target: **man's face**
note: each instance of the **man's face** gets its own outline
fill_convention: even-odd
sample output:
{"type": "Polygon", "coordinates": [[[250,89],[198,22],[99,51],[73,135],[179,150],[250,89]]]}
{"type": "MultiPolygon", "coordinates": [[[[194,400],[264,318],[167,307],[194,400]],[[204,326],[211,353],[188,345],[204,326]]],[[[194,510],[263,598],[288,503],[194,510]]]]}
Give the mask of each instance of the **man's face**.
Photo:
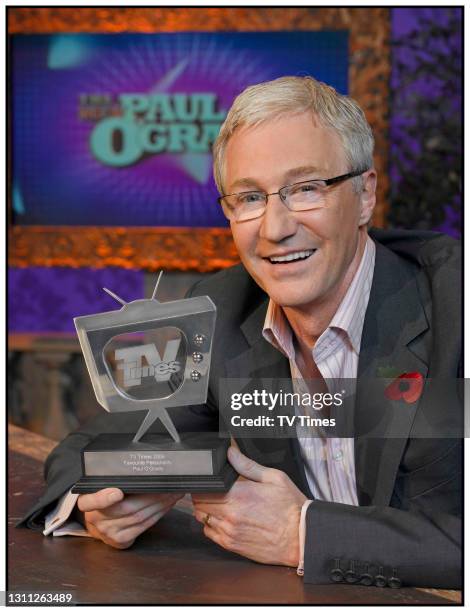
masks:
{"type": "MultiPolygon", "coordinates": [[[[249,273],[276,303],[286,307],[303,308],[335,299],[345,293],[360,260],[359,235],[365,240],[365,226],[372,212],[375,196],[364,191],[360,195],[354,192],[352,180],[327,187],[324,208],[299,212],[290,211],[277,195],[270,196],[264,215],[256,219],[230,223],[234,240],[242,261],[249,273]],[[277,262],[273,258],[284,258],[287,254],[294,260],[277,262]]],[[[309,112],[272,121],[253,128],[239,128],[227,144],[225,162],[225,194],[254,190],[270,193],[276,192],[283,186],[314,178],[325,179],[348,173],[342,145],[337,134],[317,124],[309,112]]],[[[375,192],[375,172],[372,172],[372,184],[375,192]]]]}

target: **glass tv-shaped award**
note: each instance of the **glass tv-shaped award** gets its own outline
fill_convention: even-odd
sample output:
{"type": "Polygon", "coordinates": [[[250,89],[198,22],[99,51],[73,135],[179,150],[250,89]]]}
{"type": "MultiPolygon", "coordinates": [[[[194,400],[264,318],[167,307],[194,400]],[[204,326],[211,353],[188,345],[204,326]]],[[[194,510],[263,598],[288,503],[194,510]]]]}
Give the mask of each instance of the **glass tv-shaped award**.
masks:
{"type": "Polygon", "coordinates": [[[71,490],[76,493],[91,493],[107,487],[117,487],[128,493],[157,492],[213,492],[229,490],[237,475],[227,460],[228,439],[219,437],[218,432],[178,433],[167,410],[172,408],[203,404],[206,400],[216,313],[216,307],[208,295],[161,303],[155,297],[161,273],[151,299],[142,299],[127,303],[110,291],[105,290],[123,305],[120,310],[74,318],[81,347],[97,400],[108,412],[148,411],[137,432],[108,433],[100,434],[81,451],[82,477],[71,490]],[[162,432],[147,431],[158,419],[163,425],[162,432]]]}

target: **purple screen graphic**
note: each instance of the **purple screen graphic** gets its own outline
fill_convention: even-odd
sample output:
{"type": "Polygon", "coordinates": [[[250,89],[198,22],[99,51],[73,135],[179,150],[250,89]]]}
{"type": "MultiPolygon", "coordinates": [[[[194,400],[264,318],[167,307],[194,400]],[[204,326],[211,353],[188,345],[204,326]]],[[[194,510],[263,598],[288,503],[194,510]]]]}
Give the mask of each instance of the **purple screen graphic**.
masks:
{"type": "Polygon", "coordinates": [[[13,203],[14,223],[19,225],[194,226],[225,226],[226,222],[216,200],[218,195],[212,176],[211,144],[234,97],[249,85],[285,75],[311,75],[334,86],[343,93],[347,93],[348,53],[348,36],[346,31],[328,32],[133,34],[99,35],[90,34],[36,35],[17,35],[12,37],[13,203]]]}

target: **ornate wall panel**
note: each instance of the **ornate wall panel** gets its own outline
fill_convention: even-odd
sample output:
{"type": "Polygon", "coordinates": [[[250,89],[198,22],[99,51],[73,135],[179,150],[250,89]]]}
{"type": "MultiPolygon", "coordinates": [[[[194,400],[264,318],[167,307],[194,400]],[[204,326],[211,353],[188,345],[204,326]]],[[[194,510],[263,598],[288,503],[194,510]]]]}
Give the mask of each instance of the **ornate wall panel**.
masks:
{"type": "Polygon", "coordinates": [[[172,270],[208,272],[230,266],[239,260],[229,231],[222,228],[189,228],[91,227],[55,227],[25,226],[12,228],[9,248],[11,265],[21,267],[32,265],[41,266],[103,267],[118,266],[125,268],[140,268],[150,271],[163,270],[172,270]]]}
{"type": "MultiPolygon", "coordinates": [[[[8,12],[8,30],[10,34],[25,33],[86,32],[93,33],[199,31],[260,31],[345,29],[349,31],[350,55],[349,81],[351,95],[361,104],[373,128],[376,140],[376,166],[379,174],[378,201],[374,218],[374,225],[383,226],[387,207],[388,178],[387,171],[388,90],[390,68],[389,37],[390,22],[389,10],[385,8],[132,8],[23,8],[9,7],[8,12]]],[[[228,229],[159,228],[75,228],[22,226],[11,229],[9,244],[10,264],[16,266],[39,265],[62,265],[103,267],[115,265],[153,270],[163,267],[167,269],[210,271],[225,267],[238,260],[228,229]]]]}

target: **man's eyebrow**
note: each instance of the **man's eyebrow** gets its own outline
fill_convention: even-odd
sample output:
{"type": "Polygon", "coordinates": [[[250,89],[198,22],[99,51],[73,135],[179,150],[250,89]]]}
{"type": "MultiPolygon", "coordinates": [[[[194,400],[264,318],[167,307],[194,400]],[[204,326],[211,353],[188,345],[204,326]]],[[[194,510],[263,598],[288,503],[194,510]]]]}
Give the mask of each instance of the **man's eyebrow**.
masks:
{"type": "Polygon", "coordinates": [[[261,190],[258,183],[256,179],[248,177],[236,180],[230,187],[230,192],[234,194],[234,190],[246,188],[252,190],[261,190]]]}
{"type": "Polygon", "coordinates": [[[292,169],[288,171],[284,174],[284,180],[288,182],[294,180],[298,178],[305,177],[309,175],[317,175],[320,173],[325,172],[316,166],[312,165],[305,165],[307,166],[302,166],[292,169]]]}
{"type": "MultiPolygon", "coordinates": [[[[306,177],[309,175],[317,174],[323,172],[318,167],[311,165],[307,165],[294,168],[287,171],[283,176],[283,185],[286,185],[294,181],[298,178],[306,177]]],[[[230,186],[231,193],[235,193],[237,189],[262,190],[257,179],[249,177],[245,177],[237,180],[230,186]]]]}

